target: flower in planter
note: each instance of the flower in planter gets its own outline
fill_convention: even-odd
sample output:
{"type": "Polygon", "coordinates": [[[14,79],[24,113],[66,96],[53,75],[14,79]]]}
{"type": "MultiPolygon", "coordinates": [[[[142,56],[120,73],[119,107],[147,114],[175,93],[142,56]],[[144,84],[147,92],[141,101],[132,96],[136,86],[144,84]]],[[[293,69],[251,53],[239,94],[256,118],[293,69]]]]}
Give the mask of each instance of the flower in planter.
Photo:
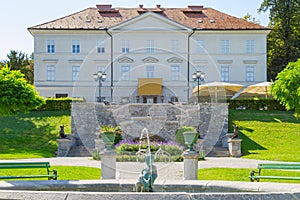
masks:
{"type": "Polygon", "coordinates": [[[122,141],[122,131],[119,126],[115,127],[114,127],[110,125],[104,125],[102,126],[101,127],[101,134],[99,135],[102,139],[105,144],[106,148],[112,148],[114,144],[117,144],[121,139],[122,141]]]}

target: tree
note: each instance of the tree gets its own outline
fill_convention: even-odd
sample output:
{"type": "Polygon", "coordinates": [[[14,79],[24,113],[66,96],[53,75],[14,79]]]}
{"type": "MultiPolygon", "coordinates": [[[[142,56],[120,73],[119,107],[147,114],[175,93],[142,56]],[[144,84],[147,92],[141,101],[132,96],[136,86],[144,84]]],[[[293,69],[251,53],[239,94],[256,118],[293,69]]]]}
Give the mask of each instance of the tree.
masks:
{"type": "Polygon", "coordinates": [[[287,110],[290,110],[295,109],[295,114],[296,118],[299,118],[300,114],[300,59],[297,60],[299,61],[294,62],[290,62],[286,68],[281,72],[279,73],[271,87],[271,92],[275,99],[279,100],[279,102],[285,106],[287,110]]]}
{"type": "Polygon", "coordinates": [[[23,74],[18,70],[11,70],[7,67],[2,67],[0,70],[0,115],[10,115],[15,114],[19,112],[26,112],[35,109],[44,103],[44,99],[38,95],[38,94],[35,90],[33,85],[29,84],[25,79],[23,74]]]}
{"type": "Polygon", "coordinates": [[[299,24],[300,18],[300,0],[264,0],[259,9],[257,11],[262,12],[270,11],[270,26],[272,30],[267,39],[268,55],[267,63],[268,67],[268,80],[274,80],[278,73],[286,67],[289,62],[295,62],[300,54],[300,28],[299,24]]]}
{"type": "Polygon", "coordinates": [[[242,18],[242,19],[247,21],[250,22],[258,24],[260,24],[260,21],[258,20],[250,14],[248,13],[243,17],[242,18]]]}
{"type": "Polygon", "coordinates": [[[33,66],[34,66],[33,60],[33,56],[31,56],[31,59],[29,59],[27,54],[26,54],[21,51],[19,52],[20,51],[11,50],[9,54],[7,54],[7,56],[8,60],[6,60],[2,61],[3,65],[3,66],[7,66],[12,70],[19,70],[25,75],[25,79],[30,83],[32,84],[34,80],[34,73],[33,69],[34,70],[33,66]]]}

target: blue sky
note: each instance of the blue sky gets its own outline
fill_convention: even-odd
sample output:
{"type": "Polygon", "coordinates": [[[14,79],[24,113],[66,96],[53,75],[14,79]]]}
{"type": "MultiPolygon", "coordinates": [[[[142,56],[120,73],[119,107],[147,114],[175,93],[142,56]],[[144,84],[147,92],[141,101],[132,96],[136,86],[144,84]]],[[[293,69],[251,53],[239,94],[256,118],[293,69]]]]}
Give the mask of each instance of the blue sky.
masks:
{"type": "Polygon", "coordinates": [[[0,60],[7,60],[7,54],[12,50],[18,50],[30,54],[33,52],[33,38],[27,30],[28,27],[46,22],[74,13],[89,7],[95,7],[96,4],[111,4],[115,7],[138,7],[139,4],[143,4],[146,7],[155,7],[158,3],[163,7],[187,7],[187,5],[202,5],[205,7],[210,7],[231,15],[238,17],[242,17],[249,13],[254,17],[259,20],[261,24],[267,26],[268,22],[268,13],[257,14],[257,10],[263,0],[185,0],[176,1],[174,0],[138,0],[140,1],[124,0],[59,0],[43,1],[29,0],[23,1],[17,0],[1,1],[0,23],[1,25],[0,50],[0,60]]]}

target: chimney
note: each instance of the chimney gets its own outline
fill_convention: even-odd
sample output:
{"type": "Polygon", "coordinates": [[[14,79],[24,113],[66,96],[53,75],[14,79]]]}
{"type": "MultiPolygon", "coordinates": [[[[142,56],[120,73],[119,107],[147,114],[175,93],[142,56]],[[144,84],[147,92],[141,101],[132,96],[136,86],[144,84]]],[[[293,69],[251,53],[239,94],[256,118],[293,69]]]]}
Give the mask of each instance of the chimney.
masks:
{"type": "Polygon", "coordinates": [[[155,6],[159,9],[162,7],[160,6],[162,5],[158,4],[155,6]]]}
{"type": "Polygon", "coordinates": [[[202,10],[203,8],[203,6],[195,6],[189,5],[188,8],[192,10],[202,10]]]}
{"type": "Polygon", "coordinates": [[[139,7],[140,8],[142,9],[143,8],[143,4],[140,4],[139,7]]]}
{"type": "Polygon", "coordinates": [[[112,9],[112,5],[110,4],[99,4],[95,6],[99,9],[97,10],[111,10],[112,9]]]}

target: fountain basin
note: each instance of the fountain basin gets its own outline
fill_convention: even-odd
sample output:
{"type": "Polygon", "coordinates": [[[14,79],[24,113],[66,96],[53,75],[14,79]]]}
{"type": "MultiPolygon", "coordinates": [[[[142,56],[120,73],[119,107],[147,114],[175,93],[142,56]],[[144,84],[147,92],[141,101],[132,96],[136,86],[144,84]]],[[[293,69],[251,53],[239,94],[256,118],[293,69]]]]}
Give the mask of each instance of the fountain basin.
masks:
{"type": "MultiPolygon", "coordinates": [[[[210,181],[188,180],[159,180],[155,182],[154,187],[155,193],[176,193],[180,192],[187,193],[259,193],[291,193],[300,194],[300,184],[284,183],[256,182],[219,181],[210,181]]],[[[135,184],[138,180],[128,179],[107,179],[103,180],[87,180],[69,181],[65,180],[37,181],[0,181],[0,192],[3,190],[21,190],[44,191],[70,191],[93,192],[118,193],[121,192],[133,192],[135,184]]],[[[2,199],[1,193],[0,196],[2,199]]]]}
{"type": "Polygon", "coordinates": [[[29,191],[0,191],[1,198],[10,199],[14,198],[21,199],[25,199],[38,200],[42,199],[51,200],[78,200],[76,199],[85,200],[95,199],[102,200],[108,200],[106,199],[115,200],[141,199],[150,200],[175,200],[179,199],[182,200],[201,199],[205,200],[226,199],[236,200],[245,199],[300,199],[300,194],[294,193],[228,193],[224,194],[220,193],[161,193],[112,193],[90,192],[51,192],[29,191]]]}

